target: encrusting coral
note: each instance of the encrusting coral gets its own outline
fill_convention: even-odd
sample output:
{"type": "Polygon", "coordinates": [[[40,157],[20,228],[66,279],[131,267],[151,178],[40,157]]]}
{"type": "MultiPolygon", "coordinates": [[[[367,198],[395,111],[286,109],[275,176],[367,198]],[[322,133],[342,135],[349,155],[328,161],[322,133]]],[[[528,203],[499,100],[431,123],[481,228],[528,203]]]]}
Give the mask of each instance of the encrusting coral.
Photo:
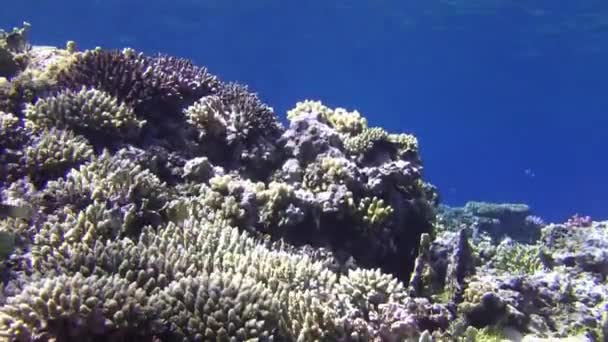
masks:
{"type": "Polygon", "coordinates": [[[368,128],[366,119],[359,112],[327,108],[319,102],[305,101],[289,112],[290,124],[285,129],[272,110],[245,86],[225,82],[187,60],[162,55],[148,56],[130,49],[79,51],[73,41],[62,50],[20,45],[18,70],[3,62],[11,71],[0,86],[0,134],[2,166],[0,182],[1,202],[32,214],[25,217],[0,217],[0,232],[13,238],[3,272],[4,291],[0,297],[0,327],[12,340],[101,340],[334,341],[415,340],[424,330],[440,332],[448,326],[447,309],[422,298],[409,298],[402,284],[411,271],[421,235],[432,229],[434,194],[422,179],[422,168],[414,136],[390,134],[379,128],[368,128]]]}

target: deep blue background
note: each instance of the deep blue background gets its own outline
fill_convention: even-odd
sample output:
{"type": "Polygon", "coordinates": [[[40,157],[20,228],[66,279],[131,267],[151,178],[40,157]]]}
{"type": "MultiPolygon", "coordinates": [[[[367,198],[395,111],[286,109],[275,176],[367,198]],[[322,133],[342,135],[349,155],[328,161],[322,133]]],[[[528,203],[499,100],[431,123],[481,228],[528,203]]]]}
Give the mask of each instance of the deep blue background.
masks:
{"type": "Polygon", "coordinates": [[[278,0],[156,1],[150,0],[46,1],[20,0],[1,5],[0,26],[8,30],[25,20],[33,24],[32,43],[42,45],[64,45],[67,40],[75,40],[80,48],[121,48],[127,46],[149,53],[161,52],[193,59],[224,80],[245,82],[284,119],[285,112],[301,99],[319,99],[328,105],[360,110],[370,123],[395,131],[413,132],[419,137],[427,178],[439,187],[446,204],[460,205],[468,200],[527,202],[536,213],[551,221],[560,221],[576,212],[606,219],[608,198],[608,95],[608,2],[604,1],[527,1],[487,0],[351,1],[286,1],[278,0]]]}

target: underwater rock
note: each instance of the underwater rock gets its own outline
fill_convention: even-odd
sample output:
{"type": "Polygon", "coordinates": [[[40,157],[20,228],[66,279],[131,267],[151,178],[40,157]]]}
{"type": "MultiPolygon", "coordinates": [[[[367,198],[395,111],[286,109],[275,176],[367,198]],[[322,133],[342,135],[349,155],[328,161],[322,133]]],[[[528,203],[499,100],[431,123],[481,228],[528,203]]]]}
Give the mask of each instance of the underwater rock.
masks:
{"type": "Polygon", "coordinates": [[[531,216],[531,210],[527,205],[523,204],[508,203],[498,204],[483,202],[469,202],[465,205],[464,210],[479,218],[478,230],[484,231],[497,240],[507,236],[517,241],[524,242],[529,242],[537,240],[540,236],[540,231],[541,225],[535,223],[535,221],[527,219],[531,216]]]}
{"type": "Polygon", "coordinates": [[[22,70],[25,56],[23,54],[30,48],[28,42],[28,35],[30,26],[27,22],[22,28],[14,28],[12,31],[8,32],[0,30],[0,77],[9,78],[13,76],[21,70],[22,70]]]}
{"type": "Polygon", "coordinates": [[[495,203],[471,201],[466,203],[464,207],[452,207],[445,205],[440,205],[438,211],[438,216],[444,226],[457,227],[468,227],[472,229],[475,236],[484,231],[496,242],[506,237],[522,242],[532,243],[540,238],[540,234],[541,228],[545,225],[541,218],[533,215],[531,210],[526,204],[504,203],[495,203]]]}
{"type": "MultiPolygon", "coordinates": [[[[456,227],[443,227],[429,244],[428,258],[426,276],[425,295],[444,303],[451,303],[456,316],[447,335],[453,338],[464,338],[466,327],[501,331],[505,329],[515,331],[527,340],[538,338],[560,338],[577,336],[583,340],[604,341],[603,320],[608,314],[608,289],[604,264],[608,261],[608,257],[604,251],[608,238],[605,233],[607,225],[603,222],[594,222],[591,227],[574,228],[563,225],[549,225],[543,228],[542,239],[532,244],[526,244],[507,238],[497,244],[486,232],[474,239],[471,232],[476,223],[472,221],[469,228],[463,228],[462,222],[456,227]],[[470,266],[461,283],[461,296],[455,296],[450,283],[443,280],[454,278],[444,276],[447,269],[457,269],[458,263],[454,256],[455,246],[462,243],[462,239],[466,240],[471,248],[470,266]],[[457,228],[461,229],[459,233],[451,231],[457,228]]],[[[419,273],[416,267],[415,274],[419,273]]]]}
{"type": "Polygon", "coordinates": [[[553,265],[560,266],[575,267],[583,271],[597,274],[603,277],[608,277],[608,239],[605,234],[608,230],[608,224],[605,222],[592,222],[590,226],[586,227],[575,227],[559,224],[553,224],[544,228],[541,241],[545,252],[553,265]]]}

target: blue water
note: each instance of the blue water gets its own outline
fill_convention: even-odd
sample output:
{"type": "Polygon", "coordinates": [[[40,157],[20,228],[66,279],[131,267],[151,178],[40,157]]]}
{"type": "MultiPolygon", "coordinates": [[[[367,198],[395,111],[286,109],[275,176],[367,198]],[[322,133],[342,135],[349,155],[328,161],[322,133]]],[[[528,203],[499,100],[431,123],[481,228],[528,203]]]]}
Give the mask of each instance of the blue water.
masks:
{"type": "Polygon", "coordinates": [[[459,205],[468,200],[525,202],[548,221],[561,221],[575,213],[606,219],[608,204],[608,1],[518,1],[500,0],[338,1],[289,1],[271,0],[245,1],[142,1],[138,0],[54,1],[20,0],[1,5],[0,26],[9,29],[25,20],[33,24],[32,43],[43,45],[64,45],[67,40],[75,40],[81,48],[121,48],[127,46],[149,53],[162,52],[192,59],[223,79],[249,84],[281,116],[298,101],[308,98],[321,100],[328,105],[357,109],[367,117],[370,124],[382,126],[390,130],[411,132],[419,136],[427,179],[438,186],[446,204],[459,205]]]}

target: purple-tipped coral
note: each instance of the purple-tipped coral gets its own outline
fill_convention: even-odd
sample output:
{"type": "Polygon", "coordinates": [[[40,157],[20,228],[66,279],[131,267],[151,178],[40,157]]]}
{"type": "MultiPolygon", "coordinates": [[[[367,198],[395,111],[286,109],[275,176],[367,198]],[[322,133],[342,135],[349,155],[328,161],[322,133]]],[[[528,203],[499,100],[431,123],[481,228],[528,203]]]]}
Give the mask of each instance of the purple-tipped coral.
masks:
{"type": "Polygon", "coordinates": [[[591,217],[589,216],[583,216],[578,214],[574,214],[573,216],[568,219],[565,223],[566,226],[574,228],[579,227],[589,227],[591,226],[593,222],[591,217]]]}
{"type": "Polygon", "coordinates": [[[194,100],[199,98],[216,92],[220,82],[215,75],[210,74],[206,68],[197,66],[189,60],[165,55],[161,55],[149,59],[155,74],[164,75],[160,78],[171,80],[175,85],[178,92],[183,99],[187,99],[194,100]]]}
{"type": "Polygon", "coordinates": [[[250,141],[261,135],[270,140],[278,138],[283,130],[272,109],[260,101],[257,95],[250,92],[246,86],[234,83],[222,84],[217,94],[222,100],[228,110],[232,111],[235,115],[229,119],[228,125],[232,131],[231,135],[242,136],[241,140],[250,141]]]}
{"type": "Polygon", "coordinates": [[[142,114],[154,104],[162,102],[176,101],[179,97],[179,86],[175,77],[168,73],[161,73],[155,72],[153,60],[143,55],[130,50],[116,51],[94,50],[80,54],[66,69],[59,73],[57,85],[59,89],[66,89],[79,90],[84,86],[104,91],[121,101],[133,106],[142,114]]]}
{"type": "Polygon", "coordinates": [[[172,104],[181,104],[185,99],[187,103],[201,97],[215,92],[219,84],[217,77],[208,73],[206,68],[196,66],[189,60],[161,55],[156,57],[150,57],[128,49],[122,51],[112,51],[100,50],[88,51],[80,55],[64,70],[58,75],[58,87],[79,90],[82,86],[91,87],[105,91],[122,101],[133,106],[140,111],[151,110],[152,104],[162,104],[166,106],[172,104]]]}

